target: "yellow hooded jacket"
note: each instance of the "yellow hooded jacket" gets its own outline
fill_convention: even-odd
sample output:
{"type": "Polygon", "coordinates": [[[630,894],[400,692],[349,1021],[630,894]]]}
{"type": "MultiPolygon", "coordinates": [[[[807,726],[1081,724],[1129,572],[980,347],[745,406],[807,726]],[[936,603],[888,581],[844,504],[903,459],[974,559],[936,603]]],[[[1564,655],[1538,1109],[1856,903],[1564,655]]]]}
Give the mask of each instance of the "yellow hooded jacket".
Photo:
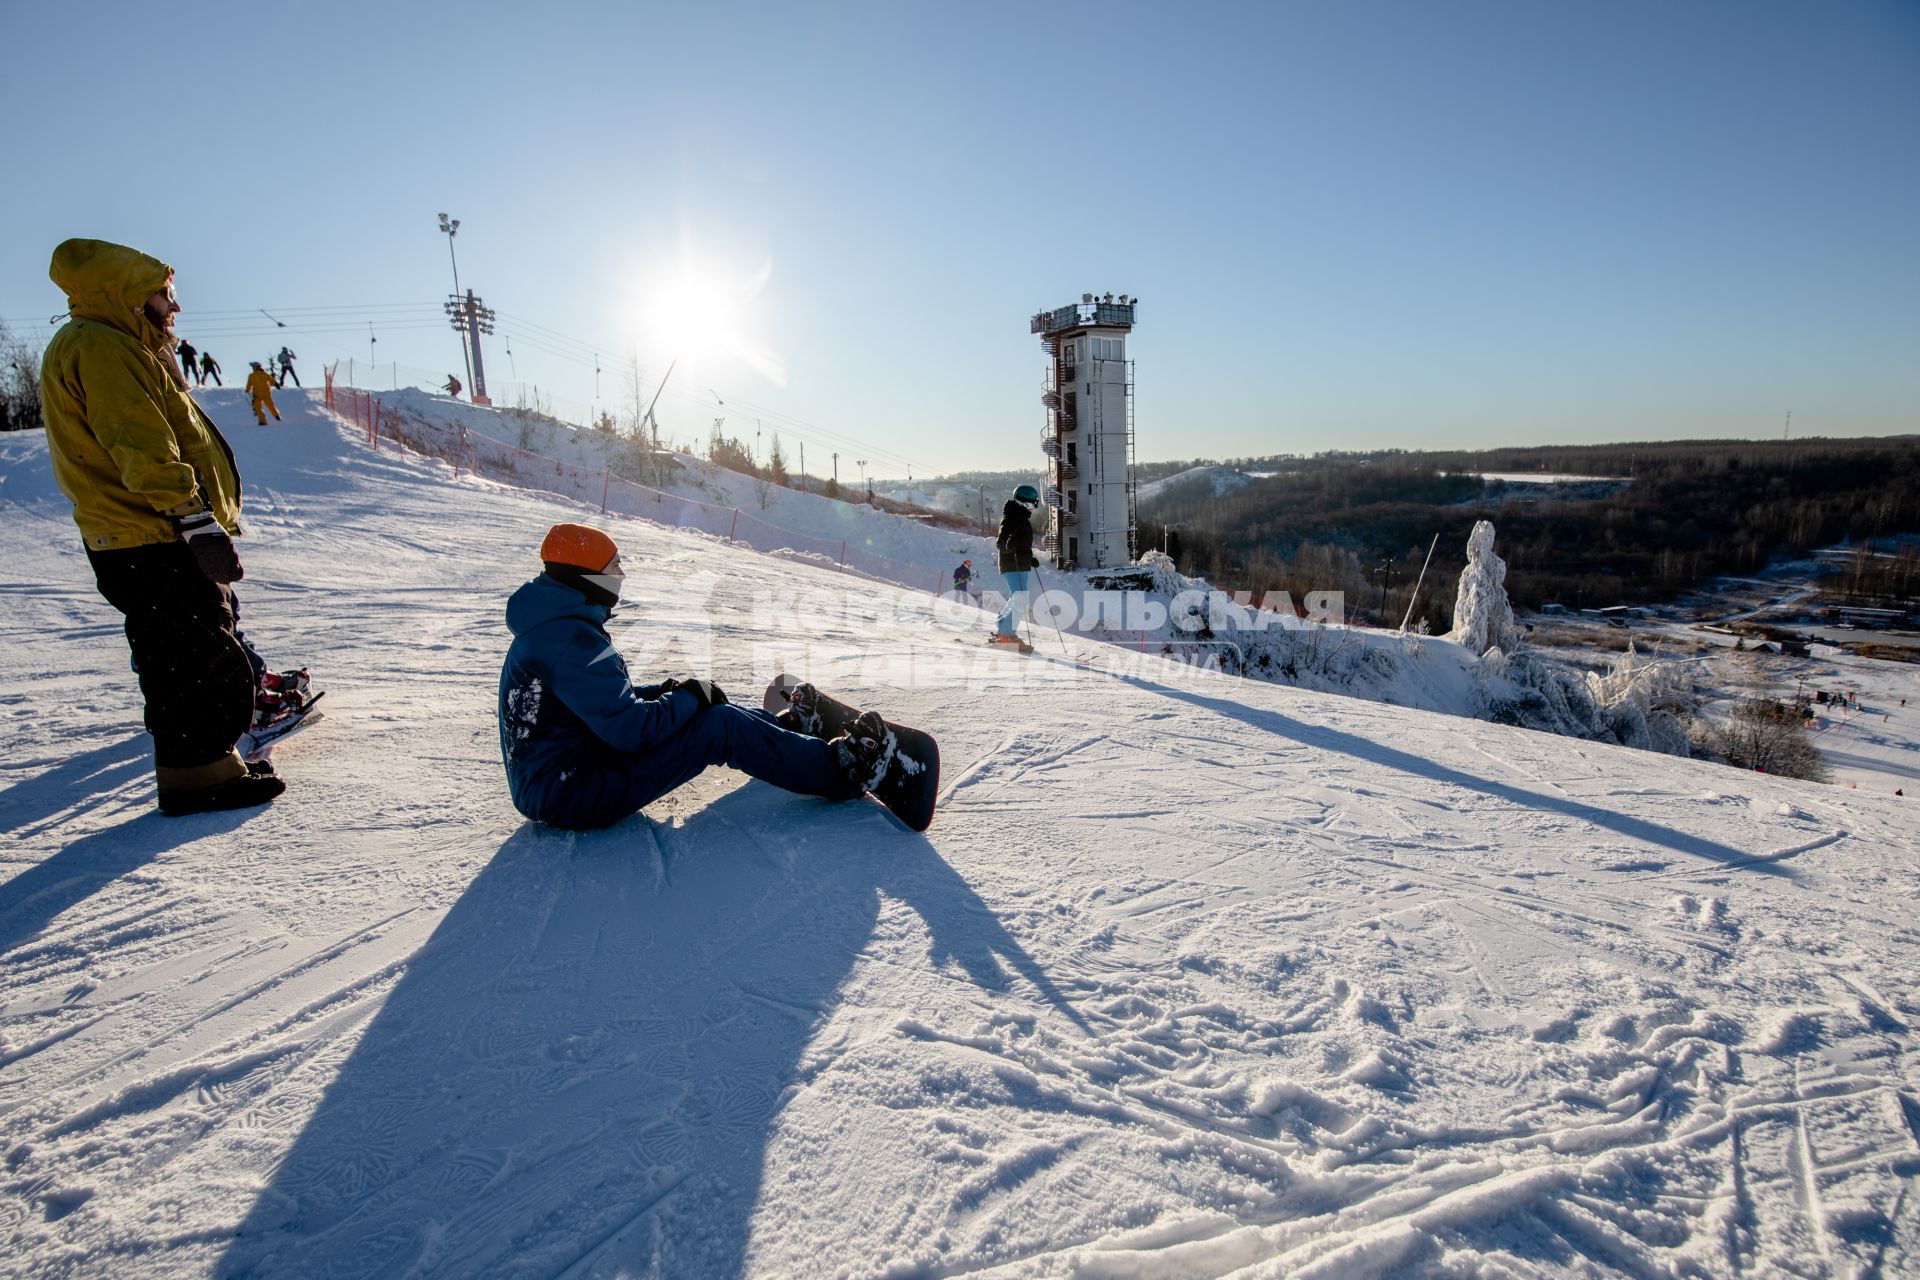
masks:
{"type": "Polygon", "coordinates": [[[226,441],[184,388],[174,357],[174,340],[148,317],[143,304],[171,280],[171,267],[139,251],[104,241],[71,238],[54,249],[49,276],[69,297],[71,317],[46,348],[41,373],[42,400],[55,480],[75,505],[74,518],[90,550],[114,550],[170,541],[177,537],[166,513],[186,514],[205,506],[230,533],[238,533],[241,496],[237,465],[226,441]]]}

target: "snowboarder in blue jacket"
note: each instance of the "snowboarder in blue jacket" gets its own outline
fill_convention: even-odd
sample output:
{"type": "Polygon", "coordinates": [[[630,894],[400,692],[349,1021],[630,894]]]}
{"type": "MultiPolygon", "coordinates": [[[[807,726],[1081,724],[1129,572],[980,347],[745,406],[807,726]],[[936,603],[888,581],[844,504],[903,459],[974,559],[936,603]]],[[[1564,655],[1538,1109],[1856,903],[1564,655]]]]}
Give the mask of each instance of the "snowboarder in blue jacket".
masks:
{"type": "Polygon", "coordinates": [[[561,523],[549,530],[541,549],[544,572],[516,590],[507,605],[507,624],[515,637],[504,662],[499,688],[498,718],[503,759],[514,806],[529,818],[566,830],[607,827],[692,779],[710,765],[726,765],[793,792],[843,801],[862,793],[856,779],[871,773],[864,742],[828,741],[782,728],[767,712],[732,706],[718,687],[704,679],[676,679],[637,687],[605,630],[624,576],[615,542],[601,530],[561,523]]]}

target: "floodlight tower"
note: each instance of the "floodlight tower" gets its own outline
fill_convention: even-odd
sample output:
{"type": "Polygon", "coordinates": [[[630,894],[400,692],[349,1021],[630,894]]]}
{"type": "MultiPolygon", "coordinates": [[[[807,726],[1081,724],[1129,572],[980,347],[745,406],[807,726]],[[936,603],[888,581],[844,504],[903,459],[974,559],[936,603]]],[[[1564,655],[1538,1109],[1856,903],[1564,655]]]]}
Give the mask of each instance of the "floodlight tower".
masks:
{"type": "MultiPolygon", "coordinates": [[[[438,214],[440,231],[449,237],[449,253],[455,287],[453,298],[457,303],[461,293],[457,269],[457,258],[455,254],[454,239],[460,226],[460,219],[450,219],[448,213],[442,212],[438,214]]],[[[463,337],[462,347],[464,367],[468,375],[467,386],[472,389],[483,393],[483,389],[476,386],[473,374],[473,362],[463,337]]]]}
{"type": "Polygon", "coordinates": [[[1134,454],[1135,427],[1133,365],[1126,352],[1126,339],[1134,323],[1138,298],[1087,293],[1079,303],[1033,314],[1029,331],[1039,336],[1050,361],[1041,396],[1048,413],[1041,449],[1047,460],[1049,517],[1047,536],[1061,568],[1104,568],[1131,564],[1137,554],[1134,454]]]}

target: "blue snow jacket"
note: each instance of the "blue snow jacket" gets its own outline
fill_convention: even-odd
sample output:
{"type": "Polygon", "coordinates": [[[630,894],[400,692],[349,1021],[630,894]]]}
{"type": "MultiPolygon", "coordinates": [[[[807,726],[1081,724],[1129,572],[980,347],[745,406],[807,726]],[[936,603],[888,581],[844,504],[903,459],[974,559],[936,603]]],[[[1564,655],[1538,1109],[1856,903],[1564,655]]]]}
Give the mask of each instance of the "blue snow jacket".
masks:
{"type": "Polygon", "coordinates": [[[515,637],[505,658],[499,686],[498,717],[502,755],[515,808],[530,819],[569,826],[570,774],[606,765],[620,755],[645,751],[682,730],[701,708],[695,693],[678,689],[662,695],[659,686],[633,687],[624,661],[613,646],[605,629],[611,609],[588,600],[577,590],[543,573],[516,590],[507,604],[507,625],[515,637]]]}

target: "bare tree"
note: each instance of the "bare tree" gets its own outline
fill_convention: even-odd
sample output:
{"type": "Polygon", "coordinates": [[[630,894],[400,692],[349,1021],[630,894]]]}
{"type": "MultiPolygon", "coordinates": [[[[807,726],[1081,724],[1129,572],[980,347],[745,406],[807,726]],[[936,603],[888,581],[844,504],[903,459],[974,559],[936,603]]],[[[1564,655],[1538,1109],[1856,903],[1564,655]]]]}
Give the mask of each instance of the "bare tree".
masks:
{"type": "Polygon", "coordinates": [[[1813,744],[1804,724],[1804,711],[1798,706],[1758,697],[1736,704],[1727,724],[1713,731],[1708,746],[1735,766],[1792,778],[1823,782],[1830,780],[1831,772],[1813,744]]]}
{"type": "Polygon", "coordinates": [[[11,331],[4,323],[0,323],[0,430],[32,430],[44,427],[39,388],[40,370],[40,353],[37,347],[11,331]]]}

